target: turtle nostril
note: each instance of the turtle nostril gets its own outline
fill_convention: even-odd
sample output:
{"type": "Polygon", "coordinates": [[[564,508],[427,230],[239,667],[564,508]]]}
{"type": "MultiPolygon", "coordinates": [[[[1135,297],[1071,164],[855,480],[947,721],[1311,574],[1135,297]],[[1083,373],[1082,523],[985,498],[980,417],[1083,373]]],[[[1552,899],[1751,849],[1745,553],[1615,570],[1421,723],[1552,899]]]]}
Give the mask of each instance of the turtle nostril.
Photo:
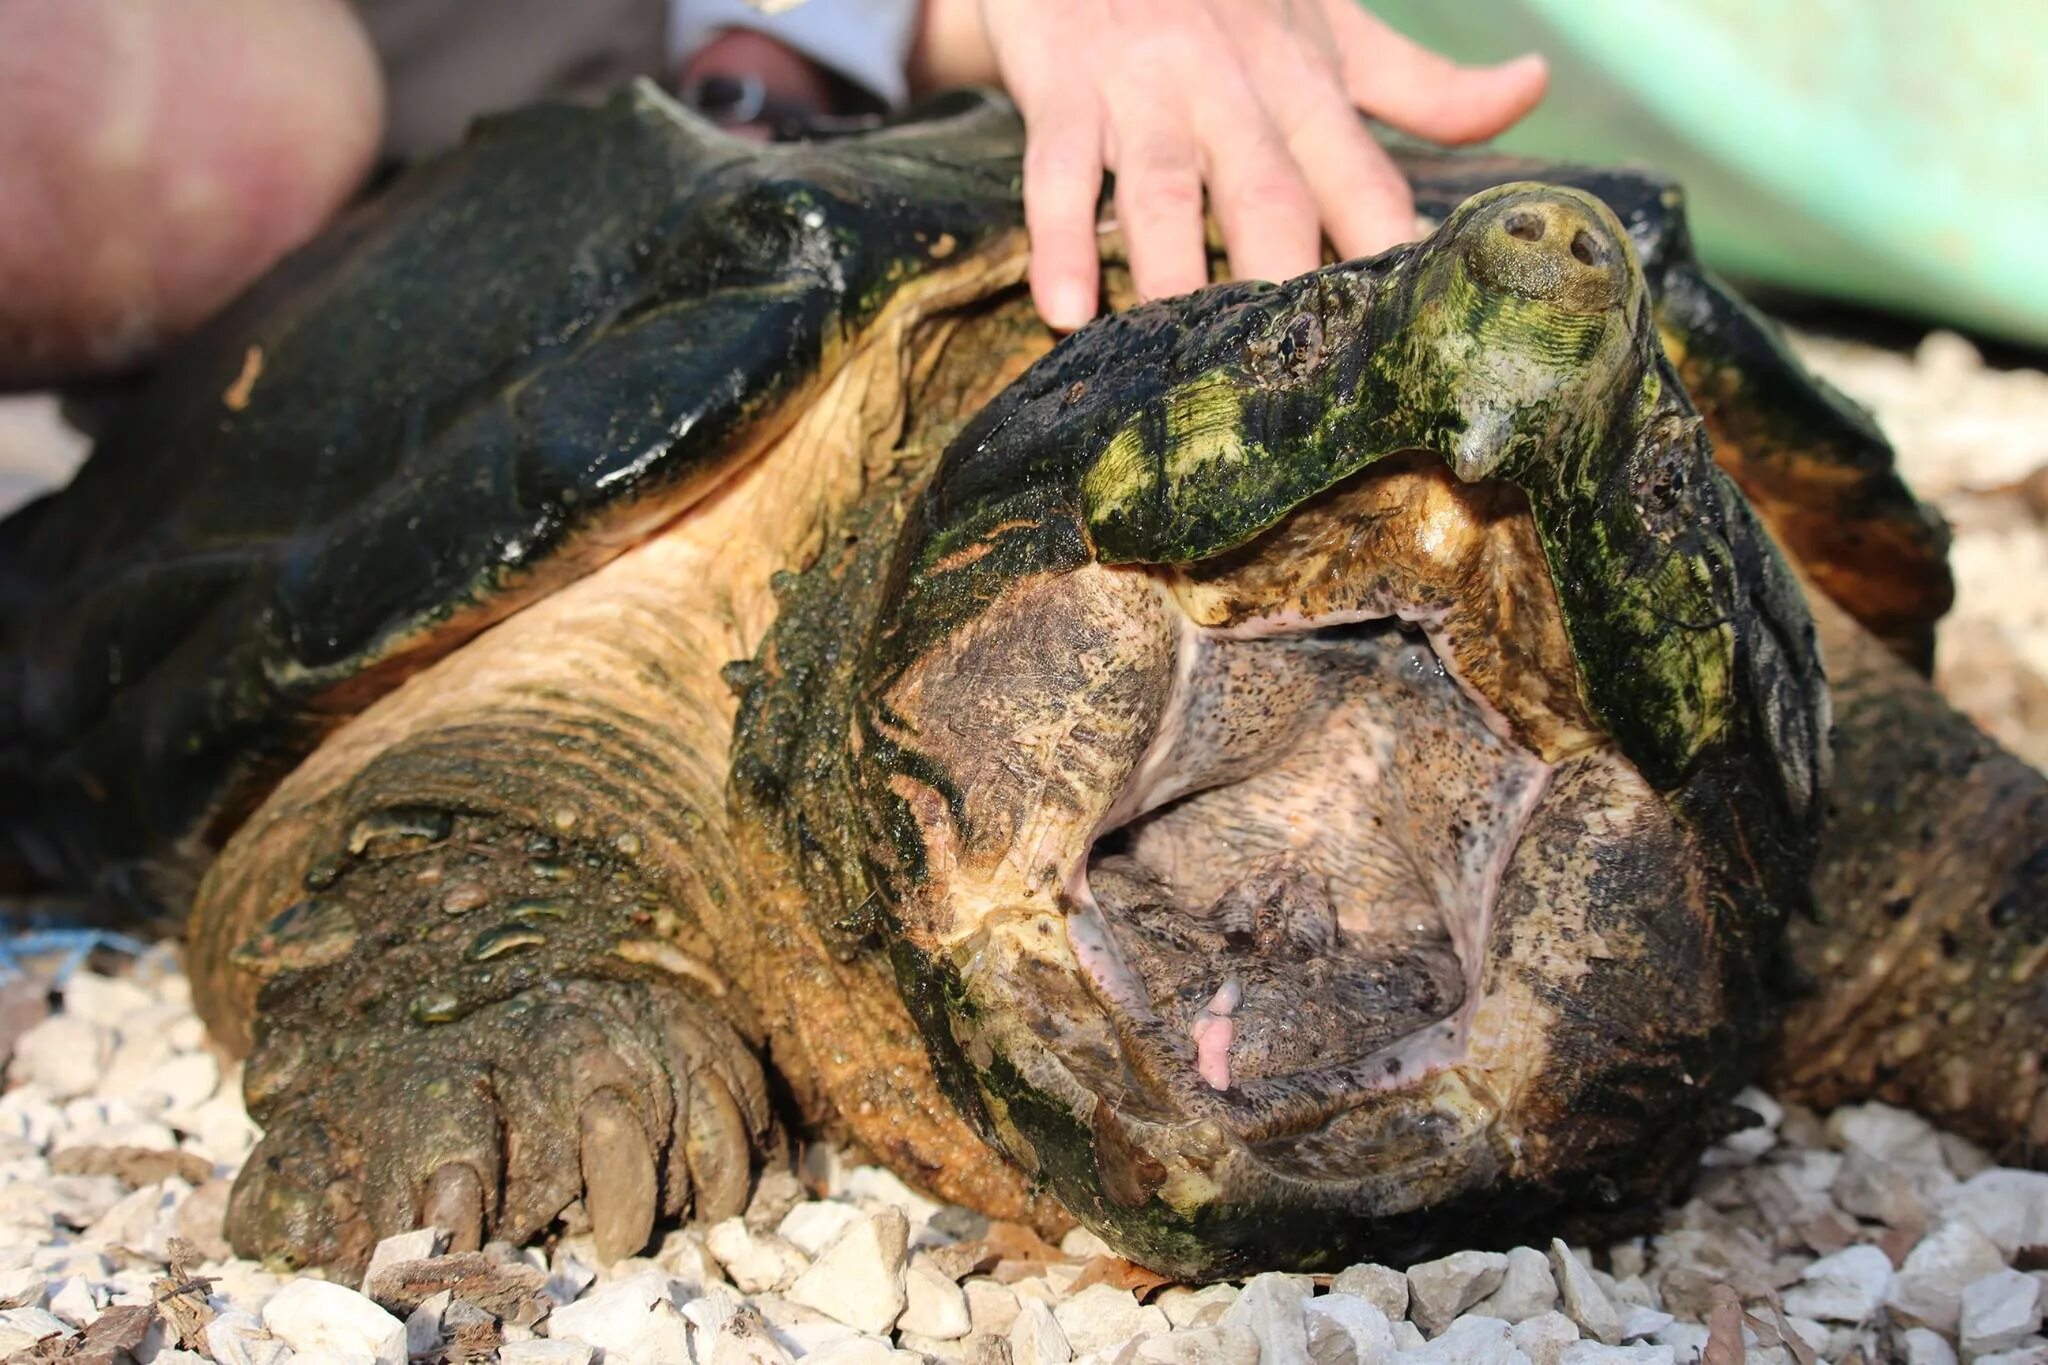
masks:
{"type": "Polygon", "coordinates": [[[1585,265],[1596,266],[1603,264],[1605,260],[1605,252],[1599,243],[1585,229],[1581,228],[1573,234],[1569,250],[1574,259],[1585,265]]]}
{"type": "Polygon", "coordinates": [[[1504,228],[1509,235],[1523,241],[1530,242],[1540,241],[1545,233],[1545,224],[1541,216],[1529,213],[1515,213],[1508,216],[1504,223],[1504,228]]]}

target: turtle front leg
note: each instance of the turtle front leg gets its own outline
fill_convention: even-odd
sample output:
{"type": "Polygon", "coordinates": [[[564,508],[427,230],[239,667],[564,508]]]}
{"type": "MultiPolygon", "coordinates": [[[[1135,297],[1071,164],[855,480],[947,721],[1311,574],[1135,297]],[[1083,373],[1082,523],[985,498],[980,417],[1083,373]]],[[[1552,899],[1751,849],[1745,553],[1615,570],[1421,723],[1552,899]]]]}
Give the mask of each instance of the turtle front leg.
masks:
{"type": "Polygon", "coordinates": [[[741,972],[753,976],[758,946],[724,809],[733,702],[717,671],[729,648],[712,610],[676,607],[690,546],[655,544],[523,613],[404,685],[332,735],[236,833],[199,891],[190,940],[196,1001],[218,1038],[248,1055],[244,1087],[252,1116],[267,1130],[234,1190],[227,1231],[242,1253],[306,1264],[360,1265],[378,1238],[430,1222],[453,1231],[458,1245],[533,1238],[580,1202],[608,1260],[640,1250],[658,1217],[725,1217],[744,1206],[754,1160],[772,1136],[758,1025],[741,972]]]}
{"type": "Polygon", "coordinates": [[[1985,1144],[2006,1161],[2040,1163],[2048,1153],[2048,1089],[2041,1074],[2048,1034],[2048,779],[1992,741],[1831,603],[1810,592],[1834,695],[1836,743],[1827,822],[1816,880],[1818,919],[1793,925],[1794,958],[1816,988],[1791,1011],[1775,1080],[1789,1093],[1822,1105],[1877,1097],[1906,1105],[1985,1144]]]}

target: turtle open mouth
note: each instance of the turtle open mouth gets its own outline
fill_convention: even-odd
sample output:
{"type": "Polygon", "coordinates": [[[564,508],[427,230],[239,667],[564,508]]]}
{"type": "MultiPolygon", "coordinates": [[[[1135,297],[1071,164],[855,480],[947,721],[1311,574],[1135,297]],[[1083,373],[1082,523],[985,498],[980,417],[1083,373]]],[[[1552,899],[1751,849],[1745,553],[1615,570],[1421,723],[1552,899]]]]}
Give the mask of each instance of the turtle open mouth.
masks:
{"type": "Polygon", "coordinates": [[[1491,914],[1508,860],[1549,778],[1549,765],[1488,724],[1485,705],[1462,688],[1421,629],[1402,620],[1396,615],[1349,622],[1262,620],[1231,630],[1187,629],[1176,696],[1152,750],[1118,803],[1070,890],[1069,937],[1100,990],[1127,1014],[1148,1014],[1191,1044],[1195,1074],[1217,1091],[1310,1072],[1348,1071],[1356,1084],[1397,1083],[1445,1063],[1460,1047],[1491,914]]]}
{"type": "MultiPolygon", "coordinates": [[[[968,631],[897,681],[886,709],[957,795],[949,802],[905,772],[895,781],[923,832],[932,898],[905,925],[1023,1023],[1076,1082],[1127,1121],[1170,1125],[1213,1120],[1274,1163],[1320,1177],[1386,1157],[1386,1142],[1341,1141],[1373,1101],[1465,1064],[1485,1005],[1523,996],[1497,916],[1505,896],[1548,903],[1570,887],[1533,891],[1543,859],[1516,858],[1537,815],[1598,826],[1574,840],[1588,868],[1663,822],[1636,819],[1658,802],[1585,711],[1555,592],[1522,495],[1502,482],[1463,483],[1433,454],[1395,455],[1320,495],[1238,550],[1177,566],[1100,566],[1021,580],[968,631]]],[[[1580,944],[1552,943],[1534,973],[1565,970],[1580,944]]],[[[1530,1031],[1517,1060],[1539,1067],[1548,1048],[1530,1031]]],[[[1486,1128],[1495,1115],[1464,1112],[1453,1126],[1486,1128]]],[[[1667,885],[1633,890],[1677,899],[1667,885]]]]}
{"type": "Polygon", "coordinates": [[[1073,955],[1120,1029],[1124,1061],[1182,1112],[1207,1110],[1206,1089],[1238,1132],[1262,1140],[1313,1130],[1376,1093],[1409,1086],[1462,1059],[1482,985],[1495,909],[1516,848],[1561,759],[1602,742],[1582,711],[1551,585],[1519,495],[1503,484],[1459,484],[1433,455],[1397,457],[1313,500],[1264,537],[1217,559],[1146,574],[1169,607],[1159,615],[1173,639],[1173,665],[1145,747],[1070,868],[1061,893],[1073,955]]]}

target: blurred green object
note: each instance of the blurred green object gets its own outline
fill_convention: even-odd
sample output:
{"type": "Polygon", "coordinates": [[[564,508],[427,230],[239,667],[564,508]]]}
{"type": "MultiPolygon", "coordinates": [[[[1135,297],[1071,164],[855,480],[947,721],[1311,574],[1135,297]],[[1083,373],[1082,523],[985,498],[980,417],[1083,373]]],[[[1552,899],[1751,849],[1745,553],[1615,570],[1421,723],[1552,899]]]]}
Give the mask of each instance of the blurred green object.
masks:
{"type": "Polygon", "coordinates": [[[1795,291],[1858,301],[2038,345],[2048,344],[2048,4],[2041,0],[1368,0],[1368,8],[1420,42],[1465,61],[1489,61],[1536,49],[1552,61],[1552,92],[1538,111],[1499,142],[1503,149],[1594,162],[1632,162],[1658,168],[1683,184],[1696,237],[1707,261],[1726,273],[1795,291]]]}

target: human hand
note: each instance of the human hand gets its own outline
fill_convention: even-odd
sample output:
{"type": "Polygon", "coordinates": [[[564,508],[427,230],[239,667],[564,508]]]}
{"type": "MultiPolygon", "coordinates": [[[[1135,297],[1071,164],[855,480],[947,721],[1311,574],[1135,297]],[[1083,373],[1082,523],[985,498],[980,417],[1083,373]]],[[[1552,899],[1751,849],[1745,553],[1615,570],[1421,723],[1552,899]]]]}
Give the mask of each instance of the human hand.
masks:
{"type": "Polygon", "coordinates": [[[1139,295],[1152,298],[1194,290],[1207,281],[1203,198],[1220,222],[1233,276],[1280,280],[1317,267],[1325,232],[1344,258],[1372,254],[1412,236],[1413,198],[1402,174],[1357,118],[1361,109],[1408,133],[1451,144],[1486,139],[1514,123],[1540,99],[1548,79],[1544,61],[1533,54],[1490,68],[1464,68],[1402,37],[1352,0],[928,0],[918,76],[925,85],[1001,79],[1028,126],[1023,186],[1034,300],[1047,323],[1064,331],[1084,324],[1098,309],[1097,202],[1104,170],[1116,173],[1114,203],[1139,295]]]}

